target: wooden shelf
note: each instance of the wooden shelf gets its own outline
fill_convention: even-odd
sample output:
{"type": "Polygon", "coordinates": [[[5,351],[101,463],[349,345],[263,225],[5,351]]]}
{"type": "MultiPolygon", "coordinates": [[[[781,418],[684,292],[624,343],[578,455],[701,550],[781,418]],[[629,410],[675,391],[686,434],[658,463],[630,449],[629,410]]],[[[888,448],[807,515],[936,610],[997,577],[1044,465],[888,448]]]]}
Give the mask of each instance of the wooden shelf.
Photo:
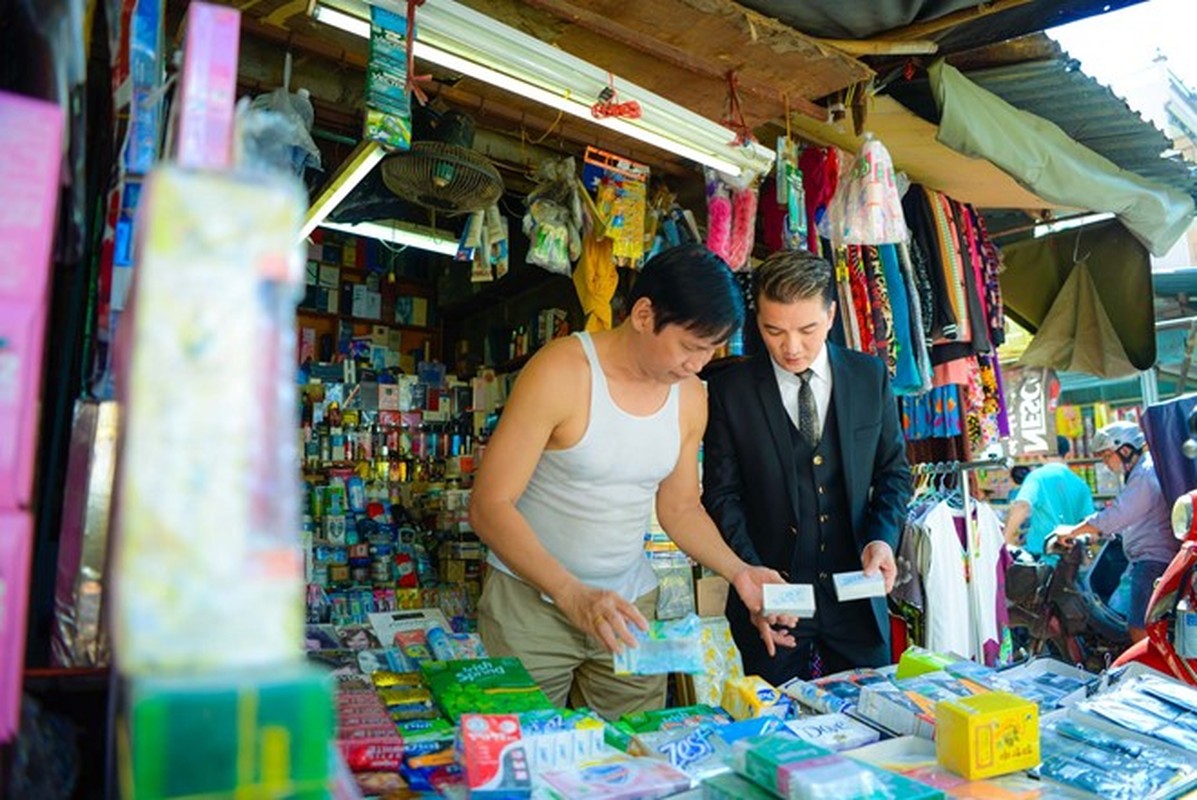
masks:
{"type": "MultiPolygon", "coordinates": [[[[394,287],[402,296],[416,296],[432,298],[433,287],[429,284],[408,278],[398,278],[392,283],[386,280],[385,273],[382,273],[379,280],[380,288],[384,286],[394,287]]],[[[336,267],[350,276],[363,278],[372,273],[367,269],[308,258],[308,262],[315,262],[322,266],[336,267]]],[[[365,280],[348,281],[354,283],[361,283],[365,280]]]]}
{"type": "Polygon", "coordinates": [[[434,334],[439,332],[437,328],[426,326],[418,326],[395,323],[388,323],[381,320],[362,318],[305,308],[297,306],[297,315],[321,318],[343,320],[353,323],[383,326],[412,332],[434,334]]]}

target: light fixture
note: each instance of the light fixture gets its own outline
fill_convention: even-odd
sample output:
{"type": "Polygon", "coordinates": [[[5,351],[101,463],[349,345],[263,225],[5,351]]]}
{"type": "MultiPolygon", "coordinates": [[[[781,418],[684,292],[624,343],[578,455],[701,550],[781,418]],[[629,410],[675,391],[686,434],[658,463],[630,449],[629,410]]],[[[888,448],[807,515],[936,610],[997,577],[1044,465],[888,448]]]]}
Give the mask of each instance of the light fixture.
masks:
{"type": "MultiPolygon", "coordinates": [[[[436,64],[734,176],[750,171],[764,175],[772,167],[773,151],[755,142],[737,146],[733,131],[585,61],[452,0],[429,0],[419,8],[414,55],[436,64]],[[623,100],[636,100],[642,115],[636,119],[593,117],[590,106],[613,84],[623,100]]],[[[313,18],[358,35],[368,36],[371,3],[403,16],[406,6],[393,0],[321,0],[313,5],[313,18]]]]}
{"type": "Polygon", "coordinates": [[[312,15],[314,19],[318,21],[363,38],[369,38],[371,29],[369,21],[347,14],[325,5],[318,4],[313,7],[312,15]]]}
{"type": "Polygon", "coordinates": [[[440,231],[395,221],[372,221],[353,224],[326,222],[319,224],[322,228],[375,239],[385,243],[403,247],[411,247],[451,256],[457,254],[458,242],[440,231]]]}
{"type": "Polygon", "coordinates": [[[305,240],[349,194],[384,157],[385,151],[378,143],[371,140],[363,140],[345,160],[325,185],[320,194],[310,206],[298,236],[299,242],[305,240]]]}
{"type": "Polygon", "coordinates": [[[1033,232],[1033,238],[1040,238],[1045,236],[1115,218],[1116,214],[1109,212],[1097,212],[1099,213],[1084,214],[1068,217],[1050,222],[1035,225],[1033,232]]]}

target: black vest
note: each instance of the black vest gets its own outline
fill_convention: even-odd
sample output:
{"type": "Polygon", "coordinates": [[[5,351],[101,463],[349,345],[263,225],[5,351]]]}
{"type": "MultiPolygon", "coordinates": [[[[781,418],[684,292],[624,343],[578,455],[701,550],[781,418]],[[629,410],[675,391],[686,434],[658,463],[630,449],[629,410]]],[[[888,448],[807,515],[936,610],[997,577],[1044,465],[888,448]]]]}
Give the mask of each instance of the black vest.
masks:
{"type": "Polygon", "coordinates": [[[793,425],[788,426],[795,459],[799,517],[790,564],[790,582],[809,583],[816,587],[817,619],[825,619],[828,606],[834,603],[834,587],[831,576],[834,572],[860,570],[860,558],[852,531],[847,499],[839,434],[834,403],[829,404],[823,427],[823,434],[817,446],[812,447],[793,425]]]}

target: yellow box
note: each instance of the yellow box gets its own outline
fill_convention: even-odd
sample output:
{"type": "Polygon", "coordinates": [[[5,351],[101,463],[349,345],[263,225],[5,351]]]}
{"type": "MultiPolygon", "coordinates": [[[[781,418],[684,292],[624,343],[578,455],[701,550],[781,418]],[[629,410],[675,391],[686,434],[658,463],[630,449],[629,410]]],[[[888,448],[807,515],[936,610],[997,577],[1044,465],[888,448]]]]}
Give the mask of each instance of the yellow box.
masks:
{"type": "Polygon", "coordinates": [[[1037,704],[1007,692],[990,692],[972,697],[940,701],[936,707],[936,755],[940,765],[970,780],[974,780],[1007,774],[1035,767],[1040,761],[1040,747],[1037,704]]]}
{"type": "Polygon", "coordinates": [[[756,675],[729,679],[725,682],[722,697],[722,706],[736,721],[759,717],[772,716],[784,719],[789,707],[788,699],[777,689],[760,677],[756,675]]]}

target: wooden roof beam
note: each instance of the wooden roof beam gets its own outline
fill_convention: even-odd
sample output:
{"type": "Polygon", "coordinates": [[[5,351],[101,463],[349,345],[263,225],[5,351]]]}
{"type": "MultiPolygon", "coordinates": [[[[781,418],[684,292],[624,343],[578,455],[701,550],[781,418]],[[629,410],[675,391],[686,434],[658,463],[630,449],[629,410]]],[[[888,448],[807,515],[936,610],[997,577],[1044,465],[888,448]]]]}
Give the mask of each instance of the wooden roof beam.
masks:
{"type": "MultiPolygon", "coordinates": [[[[522,0],[525,4],[547,12],[570,23],[687,71],[709,78],[724,79],[727,73],[726,67],[659,40],[652,38],[589,10],[581,8],[566,0],[522,0]]],[[[780,103],[786,101],[781,92],[771,85],[737,74],[737,87],[742,93],[773,103],[780,103]]],[[[827,109],[806,98],[790,96],[788,100],[791,109],[818,121],[825,121],[828,117],[827,109]]]]}

